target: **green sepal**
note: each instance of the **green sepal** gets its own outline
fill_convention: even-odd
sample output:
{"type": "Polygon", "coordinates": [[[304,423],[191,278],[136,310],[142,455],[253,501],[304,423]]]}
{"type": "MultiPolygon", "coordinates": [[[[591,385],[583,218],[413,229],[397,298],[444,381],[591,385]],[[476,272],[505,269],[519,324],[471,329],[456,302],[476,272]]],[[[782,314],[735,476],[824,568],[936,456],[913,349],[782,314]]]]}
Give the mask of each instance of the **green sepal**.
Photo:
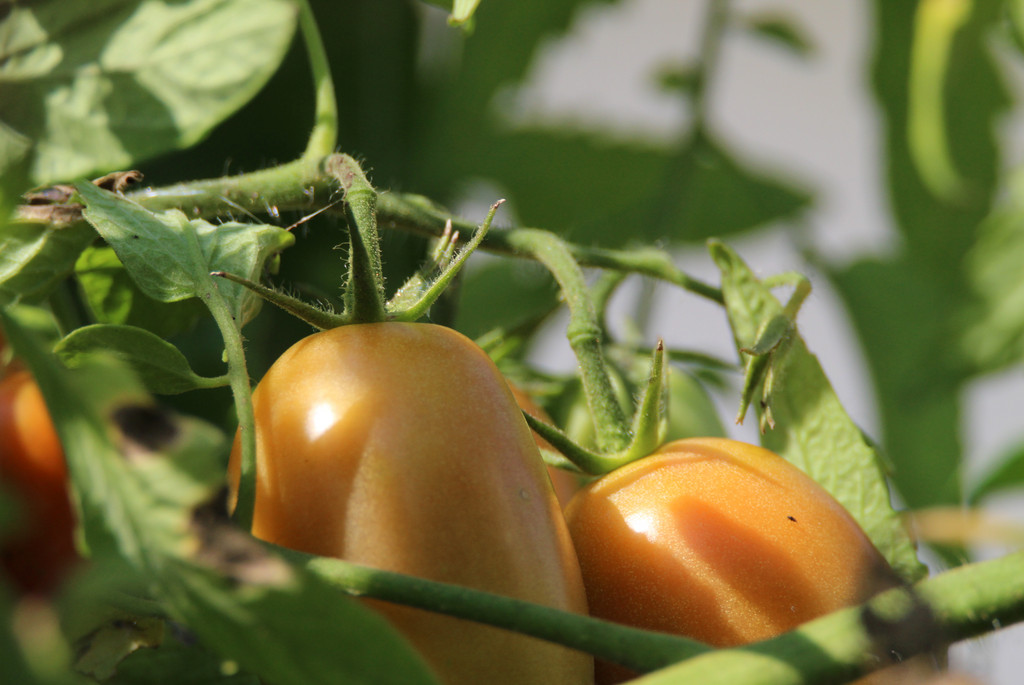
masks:
{"type": "Polygon", "coordinates": [[[301,299],[284,293],[251,280],[223,271],[211,272],[211,276],[222,278],[245,287],[262,299],[295,316],[319,330],[325,330],[351,323],[351,319],[345,315],[325,310],[308,303],[301,299]]]}
{"type": "Polygon", "coordinates": [[[482,242],[490,227],[497,209],[505,200],[500,200],[492,205],[485,219],[468,244],[456,254],[454,250],[458,239],[458,233],[452,233],[450,220],[446,225],[445,232],[435,247],[430,261],[416,274],[407,281],[386,306],[389,320],[406,321],[414,321],[425,315],[432,305],[449,286],[470,256],[482,242]]]}

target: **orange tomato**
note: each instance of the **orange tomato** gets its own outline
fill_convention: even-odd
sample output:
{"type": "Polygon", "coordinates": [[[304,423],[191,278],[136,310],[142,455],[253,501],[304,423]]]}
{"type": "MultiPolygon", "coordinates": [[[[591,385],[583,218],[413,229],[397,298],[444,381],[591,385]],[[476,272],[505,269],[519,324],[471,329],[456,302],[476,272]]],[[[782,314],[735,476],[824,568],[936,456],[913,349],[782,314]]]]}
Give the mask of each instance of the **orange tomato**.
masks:
{"type": "MultiPolygon", "coordinates": [[[[895,582],[894,574],[852,517],[822,488],[793,465],[766,449],[723,438],[696,438],[671,442],[653,454],[602,477],[575,495],[565,512],[580,562],[591,612],[594,616],[642,628],[683,635],[716,646],[732,646],[770,638],[817,617],[862,601],[895,582]]],[[[617,683],[634,676],[620,667],[598,661],[597,683],[617,683]]]]}
{"type": "MultiPolygon", "coordinates": [[[[554,490],[559,502],[564,508],[572,497],[580,488],[581,482],[579,477],[570,471],[553,466],[548,466],[547,470],[554,490]]],[[[553,421],[546,411],[541,407],[524,391],[513,383],[508,384],[519,407],[528,414],[549,424],[553,424],[553,421]]],[[[538,448],[557,452],[557,450],[536,433],[532,433],[538,448]]]]}
{"type": "MultiPolygon", "coordinates": [[[[303,338],[278,359],[253,392],[257,447],[257,486],[252,534],[262,539],[305,552],[345,559],[370,566],[480,589],[585,614],[586,598],[568,531],[535,444],[503,376],[480,348],[454,330],[428,324],[376,323],[343,326],[303,338]]],[[[592,682],[593,658],[579,652],[506,631],[398,605],[370,602],[404,634],[447,685],[495,682],[580,684],[592,682]]],[[[237,439],[228,468],[233,500],[239,477],[240,447],[237,439]]]]}
{"type": "Polygon", "coordinates": [[[75,519],[67,489],[67,474],[63,451],[38,386],[27,371],[19,369],[0,381],[0,485],[17,497],[20,515],[8,537],[0,541],[0,565],[21,590],[33,593],[46,593],[54,588],[77,558],[73,539],[75,519]]]}

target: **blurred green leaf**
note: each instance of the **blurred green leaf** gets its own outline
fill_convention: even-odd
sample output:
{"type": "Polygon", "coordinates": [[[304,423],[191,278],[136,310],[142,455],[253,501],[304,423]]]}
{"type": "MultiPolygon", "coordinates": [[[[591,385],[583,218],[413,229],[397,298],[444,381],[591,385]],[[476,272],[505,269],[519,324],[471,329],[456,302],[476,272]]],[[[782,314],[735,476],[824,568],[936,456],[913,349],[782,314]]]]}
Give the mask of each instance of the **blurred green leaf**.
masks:
{"type": "Polygon", "coordinates": [[[971,490],[968,497],[968,503],[974,507],[990,496],[1013,490],[1019,490],[1024,487],[1024,441],[1011,448],[997,459],[995,464],[982,476],[971,490]]]}
{"type": "Polygon", "coordinates": [[[31,177],[36,184],[70,179],[131,166],[140,160],[196,143],[221,121],[249,100],[275,71],[289,46],[296,24],[296,5],[286,0],[181,0],[177,1],[103,0],[70,3],[62,0],[43,0],[29,4],[16,3],[0,26],[0,122],[34,141],[31,177]]]}
{"type": "Polygon", "coordinates": [[[75,275],[79,283],[83,297],[95,320],[100,323],[129,325],[144,328],[161,337],[167,337],[189,330],[206,311],[201,303],[193,299],[176,302],[159,302],[145,295],[134,282],[112,248],[107,245],[97,245],[86,248],[75,263],[75,275]]]}
{"type": "MultiPolygon", "coordinates": [[[[913,582],[927,572],[917,557],[915,547],[901,519],[892,508],[890,492],[879,457],[843,408],[815,356],[808,351],[798,332],[793,330],[785,356],[776,360],[778,377],[770,399],[776,426],[762,435],[763,444],[799,467],[829,491],[857,520],[882,554],[903,578],[913,582]]],[[[783,308],[767,286],[758,280],[736,253],[721,243],[712,244],[712,256],[722,272],[722,287],[727,311],[738,349],[750,347],[765,322],[782,313],[783,308]]]]}
{"type": "Polygon", "coordinates": [[[140,649],[157,647],[163,639],[165,623],[161,618],[147,618],[134,621],[119,620],[102,626],[88,636],[86,640],[78,645],[75,668],[78,672],[92,677],[100,681],[106,681],[116,672],[121,661],[130,654],[140,649]]]}
{"type": "Polygon", "coordinates": [[[499,326],[506,329],[550,311],[559,302],[559,292],[549,272],[541,266],[524,260],[502,259],[491,259],[466,270],[458,292],[459,296],[455,326],[468,337],[475,338],[499,326]]]}
{"type": "Polygon", "coordinates": [[[811,195],[777,178],[750,169],[715,142],[702,138],[679,157],[675,151],[612,141],[595,135],[574,134],[557,130],[527,130],[510,133],[489,143],[485,163],[508,194],[523,224],[548,228],[576,240],[616,246],[639,241],[670,240],[676,242],[697,242],[713,236],[726,236],[792,217],[810,205],[811,195]]]}
{"type": "Polygon", "coordinates": [[[294,234],[274,226],[229,222],[217,225],[201,220],[189,220],[182,212],[175,210],[154,214],[131,202],[88,183],[78,183],[76,187],[86,201],[85,217],[109,244],[143,293],[159,302],[172,302],[201,296],[212,289],[219,289],[229,302],[235,321],[241,327],[257,313],[261,300],[244,287],[227,281],[214,283],[210,272],[226,271],[250,280],[260,280],[268,260],[295,242],[294,234]]]}
{"type": "Polygon", "coordinates": [[[909,150],[922,180],[931,192],[941,198],[954,199],[965,191],[964,183],[955,166],[947,139],[954,132],[948,128],[945,103],[945,85],[955,37],[969,17],[972,3],[964,1],[924,0],[918,3],[909,77],[908,134],[909,150]]]}
{"type": "Polygon", "coordinates": [[[959,430],[961,421],[958,378],[948,363],[949,345],[947,322],[943,316],[951,307],[941,291],[929,280],[924,263],[909,257],[891,261],[863,261],[831,275],[852,317],[870,365],[883,421],[883,445],[893,464],[893,479],[902,498],[910,508],[961,503],[961,488],[959,480],[961,453],[959,430]]]}
{"type": "Polygon", "coordinates": [[[105,353],[118,358],[132,368],[149,391],[158,394],[175,394],[197,389],[226,386],[228,382],[226,375],[219,378],[203,378],[194,373],[184,355],[175,347],[150,331],[132,326],[105,324],[96,324],[76,329],[58,343],[54,350],[64,363],[72,369],[88,362],[89,358],[98,353],[105,353]]]}
{"type": "Polygon", "coordinates": [[[73,271],[75,262],[83,250],[96,239],[96,234],[92,227],[82,222],[63,228],[33,222],[13,221],[0,228],[0,304],[15,301],[37,301],[46,298],[56,285],[73,271]]]}
{"type": "Polygon", "coordinates": [[[964,264],[965,275],[974,298],[965,308],[959,352],[971,368],[981,372],[993,371],[1024,360],[1024,236],[1024,187],[1019,187],[1024,180],[1024,176],[1018,178],[1016,191],[1007,206],[997,210],[978,227],[978,240],[965,257],[964,264]]]}
{"type": "Polygon", "coordinates": [[[19,201],[19,197],[29,186],[28,175],[31,141],[8,126],[0,119],[0,236],[4,233],[10,217],[15,206],[19,201]]]}
{"type": "Polygon", "coordinates": [[[191,685],[260,685],[260,680],[250,673],[238,671],[238,665],[211,654],[199,645],[186,643],[174,630],[167,630],[159,646],[135,651],[118,664],[117,671],[113,677],[105,681],[105,685],[177,685],[184,683],[191,685]]]}
{"type": "Polygon", "coordinates": [[[684,438],[714,436],[726,437],[726,432],[713,402],[705,387],[695,377],[678,367],[672,367],[669,376],[668,423],[665,442],[684,438]]]}
{"type": "Polygon", "coordinates": [[[744,25],[752,34],[782,46],[794,54],[801,57],[807,57],[813,54],[814,46],[805,33],[794,22],[791,18],[773,14],[760,14],[746,18],[744,25]]]}

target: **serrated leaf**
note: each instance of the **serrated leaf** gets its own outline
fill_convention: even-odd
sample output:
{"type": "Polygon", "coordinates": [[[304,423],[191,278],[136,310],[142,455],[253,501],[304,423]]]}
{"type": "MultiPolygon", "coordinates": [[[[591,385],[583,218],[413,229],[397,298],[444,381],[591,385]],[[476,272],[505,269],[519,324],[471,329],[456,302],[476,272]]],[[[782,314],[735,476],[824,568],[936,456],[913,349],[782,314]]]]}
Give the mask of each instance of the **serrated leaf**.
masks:
{"type": "Polygon", "coordinates": [[[235,320],[241,326],[251,319],[259,309],[261,300],[241,285],[211,278],[210,272],[225,271],[250,280],[259,280],[268,260],[280,251],[294,243],[294,235],[283,229],[270,225],[229,222],[217,225],[201,220],[189,220],[182,212],[175,210],[155,214],[130,201],[85,182],[75,186],[86,201],[85,217],[113,249],[143,294],[161,302],[173,302],[204,295],[217,287],[228,301],[235,320]]]}
{"type": "MultiPolygon", "coordinates": [[[[775,428],[764,433],[762,443],[800,468],[830,492],[856,519],[882,554],[903,578],[912,581],[924,576],[925,569],[918,559],[914,545],[902,521],[890,504],[890,494],[880,459],[841,405],[815,356],[808,351],[798,332],[794,329],[788,351],[781,360],[776,361],[780,378],[771,394],[775,428]]],[[[751,346],[764,323],[784,310],[767,286],[759,281],[734,251],[719,243],[712,247],[712,254],[722,273],[722,288],[728,315],[738,349],[751,346]]]]}
{"type": "Polygon", "coordinates": [[[156,406],[124,366],[99,356],[76,370],[64,370],[3,310],[0,316],[7,337],[40,384],[65,451],[86,544],[96,557],[124,559],[145,579],[170,617],[190,627],[204,644],[265,680],[280,685],[325,685],[339,683],[436,685],[425,664],[382,617],[300,567],[293,567],[226,520],[206,521],[218,509],[210,504],[224,481],[223,458],[227,437],[209,425],[171,413],[156,406]]]}
{"type": "Polygon", "coordinates": [[[105,0],[71,3],[59,0],[15,4],[0,26],[0,121],[34,141],[31,177],[35,183],[49,183],[135,165],[137,161],[198,142],[217,124],[248,101],[276,70],[290,43],[296,25],[297,7],[286,0],[105,0]]]}
{"type": "Polygon", "coordinates": [[[58,343],[54,351],[68,367],[75,368],[84,364],[97,353],[109,354],[126,363],[140,379],[150,392],[158,394],[176,394],[196,389],[225,386],[229,383],[227,377],[207,378],[195,374],[184,355],[173,345],[147,330],[138,327],[107,324],[96,324],[76,329],[58,343]]]}
{"type": "Polygon", "coordinates": [[[106,245],[95,245],[88,248],[81,254],[75,264],[75,275],[79,283],[83,297],[95,320],[100,323],[129,325],[144,328],[164,338],[189,330],[205,312],[205,308],[196,300],[162,303],[147,297],[135,284],[112,248],[106,245]]]}

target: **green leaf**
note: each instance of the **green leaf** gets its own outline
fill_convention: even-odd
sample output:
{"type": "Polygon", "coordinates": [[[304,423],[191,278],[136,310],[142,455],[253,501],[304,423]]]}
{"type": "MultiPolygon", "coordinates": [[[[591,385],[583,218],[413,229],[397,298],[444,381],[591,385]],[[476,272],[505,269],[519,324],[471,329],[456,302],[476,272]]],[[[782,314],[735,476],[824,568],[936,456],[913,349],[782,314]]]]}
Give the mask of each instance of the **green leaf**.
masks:
{"type": "MultiPolygon", "coordinates": [[[[786,355],[776,361],[778,375],[771,399],[775,428],[765,433],[762,439],[763,444],[799,467],[832,494],[856,519],[882,554],[905,580],[917,580],[925,574],[925,568],[918,560],[914,545],[900,518],[891,506],[889,490],[879,457],[841,405],[815,356],[808,351],[798,332],[794,329],[786,355]]],[[[750,347],[764,323],[783,312],[783,308],[767,286],[759,281],[734,251],[720,243],[711,246],[712,256],[722,272],[722,286],[728,315],[738,349],[750,347]]]]}
{"type": "Polygon", "coordinates": [[[498,326],[507,328],[551,311],[558,303],[558,289],[548,271],[537,264],[519,260],[493,259],[466,270],[459,292],[459,302],[457,310],[456,327],[468,336],[476,338],[498,326]]]}
{"type": "Polygon", "coordinates": [[[34,144],[31,178],[36,183],[48,183],[131,166],[140,160],[194,144],[257,93],[281,62],[293,36],[297,17],[295,4],[286,0],[104,0],[71,3],[61,0],[14,4],[0,27],[0,122],[30,138],[34,144]]]}
{"type": "MultiPolygon", "coordinates": [[[[1024,360],[1024,270],[1020,269],[1024,261],[1024,194],[1019,186],[1010,205],[997,211],[978,227],[978,240],[964,259],[965,274],[974,299],[967,305],[962,322],[962,337],[957,350],[971,368],[984,372],[993,371],[1024,360]]],[[[1016,179],[1018,187],[1024,177],[1016,179]]]]}
{"type": "Polygon", "coordinates": [[[202,220],[189,220],[182,212],[175,210],[154,214],[131,202],[87,183],[79,183],[75,186],[86,201],[85,217],[113,249],[141,291],[159,302],[172,302],[194,297],[202,297],[217,287],[228,301],[235,321],[241,327],[257,313],[261,300],[243,286],[210,277],[211,272],[223,270],[253,281],[259,279],[269,259],[294,242],[293,234],[274,226],[228,222],[217,226],[202,220]]]}
{"type": "Polygon", "coordinates": [[[189,330],[205,312],[205,308],[196,300],[162,303],[146,296],[136,285],[112,248],[106,245],[95,245],[88,248],[80,255],[75,265],[75,275],[79,283],[85,301],[96,321],[101,323],[130,325],[144,328],[164,338],[189,330]]]}
{"type": "Polygon", "coordinates": [[[16,300],[25,301],[37,301],[46,298],[56,285],[73,271],[75,261],[86,247],[96,239],[96,233],[88,224],[80,223],[65,227],[58,227],[32,222],[13,221],[0,228],[0,303],[9,303],[16,300]]]}
{"type": "Polygon", "coordinates": [[[987,471],[969,493],[968,501],[970,505],[975,506],[992,495],[1012,490],[1018,490],[1024,487],[1024,441],[1014,446],[999,458],[994,466],[987,471]]]}
{"type": "Polygon", "coordinates": [[[486,158],[480,160],[504,189],[523,225],[545,226],[607,246],[620,246],[637,240],[688,242],[745,231],[795,216],[810,205],[811,195],[795,186],[755,170],[737,160],[718,143],[703,139],[684,152],[608,140],[597,134],[574,134],[561,130],[522,130],[509,133],[485,145],[486,158]]]}
{"type": "Polygon", "coordinates": [[[772,14],[760,14],[746,19],[745,26],[752,34],[770,41],[783,47],[799,57],[809,57],[814,51],[814,47],[807,35],[795,25],[791,18],[772,14]]]}
{"type": "Polygon", "coordinates": [[[237,664],[212,655],[200,645],[188,644],[173,631],[167,631],[161,643],[155,648],[135,651],[118,664],[116,675],[105,681],[105,685],[178,685],[185,682],[191,685],[260,685],[259,679],[250,673],[239,672],[237,664]]]}
{"type": "Polygon", "coordinates": [[[163,639],[165,624],[163,620],[156,618],[148,618],[135,621],[120,620],[100,627],[77,646],[75,668],[78,672],[92,677],[100,681],[106,681],[117,671],[119,663],[126,657],[137,650],[156,647],[163,639]]]}
{"type": "Polygon", "coordinates": [[[725,436],[726,432],[713,402],[704,386],[692,375],[675,365],[669,375],[668,425],[665,437],[666,442],[683,438],[709,436],[725,436]]]}
{"type": "Polygon", "coordinates": [[[129,372],[116,361],[99,357],[75,370],[62,369],[5,311],[0,315],[7,337],[39,383],[64,447],[86,544],[96,558],[125,559],[148,584],[169,615],[196,633],[203,644],[266,680],[281,685],[324,685],[342,682],[435,685],[425,664],[381,616],[301,568],[291,566],[229,522],[213,495],[222,488],[225,435],[207,424],[176,415],[154,404],[129,372]]]}
{"type": "Polygon", "coordinates": [[[952,57],[954,39],[969,18],[972,3],[926,0],[918,4],[909,78],[908,133],[909,150],[922,180],[932,193],[939,197],[953,199],[965,192],[964,180],[956,168],[947,139],[951,134],[947,120],[945,82],[949,72],[949,63],[952,57]]]}
{"type": "Polygon", "coordinates": [[[12,129],[0,119],[0,235],[5,231],[9,218],[21,195],[29,186],[28,178],[29,154],[31,143],[27,138],[12,129]]]}
{"type": "Polygon", "coordinates": [[[194,373],[185,357],[175,346],[149,331],[138,327],[107,324],[96,324],[76,329],[58,343],[54,350],[64,363],[72,369],[85,364],[95,353],[106,353],[118,358],[132,368],[149,391],[158,394],[175,394],[202,388],[220,387],[228,385],[227,377],[205,378],[194,373]]]}

